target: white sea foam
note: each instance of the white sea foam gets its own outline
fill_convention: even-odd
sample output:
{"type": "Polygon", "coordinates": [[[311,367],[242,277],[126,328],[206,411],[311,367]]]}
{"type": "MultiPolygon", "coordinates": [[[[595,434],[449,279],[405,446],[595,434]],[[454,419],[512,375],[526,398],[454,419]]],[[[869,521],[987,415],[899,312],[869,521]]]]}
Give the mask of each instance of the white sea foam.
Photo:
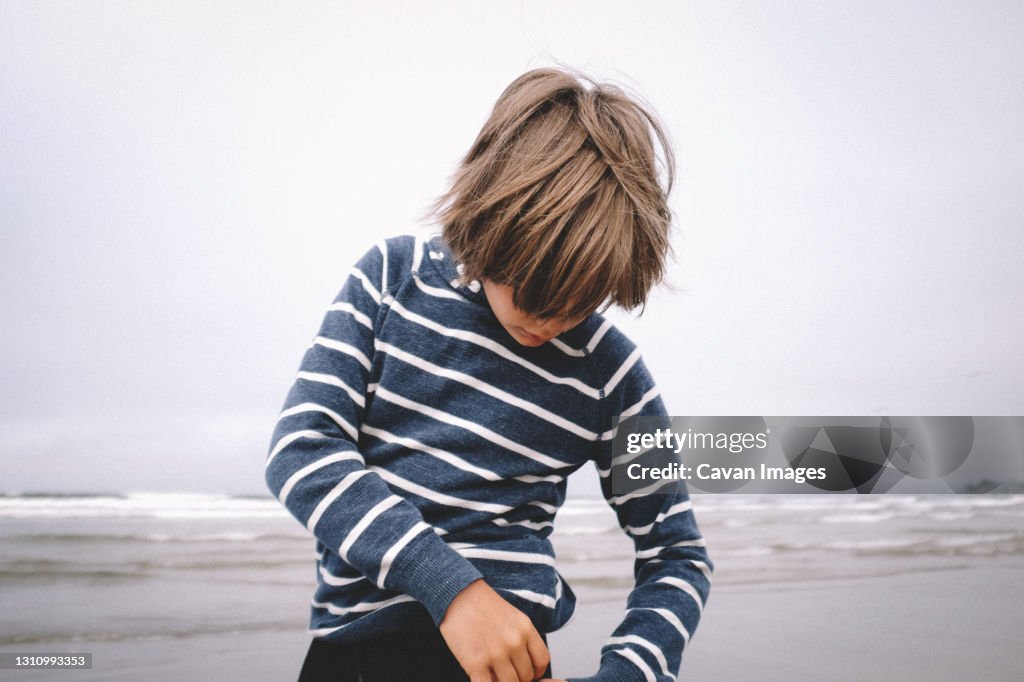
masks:
{"type": "Polygon", "coordinates": [[[931,519],[943,521],[962,520],[973,518],[974,514],[969,512],[960,513],[950,512],[935,512],[929,516],[931,519]]]}
{"type": "Polygon", "coordinates": [[[565,502],[558,512],[558,517],[567,516],[578,516],[594,514],[612,514],[610,506],[604,500],[582,499],[570,499],[565,502]]]}
{"type": "Polygon", "coordinates": [[[938,540],[937,544],[946,547],[963,547],[981,544],[988,544],[1013,540],[1017,538],[1016,534],[1008,533],[1000,533],[998,534],[985,534],[949,537],[938,540]]]}
{"type": "Polygon", "coordinates": [[[907,548],[920,543],[916,540],[911,538],[905,539],[890,539],[883,538],[860,541],[835,541],[821,544],[822,548],[846,550],[877,550],[898,549],[907,548]]]}
{"type": "MultiPolygon", "coordinates": [[[[813,516],[818,512],[829,512],[819,520],[828,523],[868,523],[886,520],[894,515],[954,520],[960,516],[939,516],[969,514],[972,510],[991,509],[1024,514],[1024,495],[880,495],[876,496],[836,495],[715,495],[706,494],[693,497],[696,514],[713,517],[725,514],[735,519],[775,512],[789,514],[796,512],[813,516]]],[[[265,519],[287,517],[285,509],[273,497],[238,497],[221,494],[136,492],[122,495],[0,495],[0,518],[125,518],[138,517],[168,519],[265,519]]],[[[594,527],[606,527],[605,519],[595,520],[610,514],[608,504],[602,499],[577,498],[568,500],[557,513],[559,517],[595,517],[594,527]]]]}
{"type": "Polygon", "coordinates": [[[123,496],[0,496],[0,518],[117,518],[138,517],[172,519],[226,519],[282,517],[288,514],[275,499],[243,498],[224,495],[180,493],[130,493],[123,496]]]}
{"type": "Polygon", "coordinates": [[[556,531],[559,535],[566,536],[581,536],[598,535],[613,532],[621,532],[617,526],[611,525],[587,525],[585,526],[560,528],[556,531]]]}
{"type": "Polygon", "coordinates": [[[744,557],[758,557],[772,555],[776,550],[771,547],[765,546],[750,546],[741,548],[733,549],[721,552],[721,554],[737,558],[744,557]]]}
{"type": "Polygon", "coordinates": [[[896,514],[888,513],[881,513],[877,514],[835,514],[822,517],[820,520],[825,523],[834,523],[838,524],[845,523],[876,523],[894,518],[896,514]]]}

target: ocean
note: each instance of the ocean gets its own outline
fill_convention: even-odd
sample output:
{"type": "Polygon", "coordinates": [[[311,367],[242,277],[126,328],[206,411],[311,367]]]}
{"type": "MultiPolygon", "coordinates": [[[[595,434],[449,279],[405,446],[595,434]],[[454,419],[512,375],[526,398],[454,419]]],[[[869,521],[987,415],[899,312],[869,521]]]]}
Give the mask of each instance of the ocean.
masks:
{"type": "MultiPolygon", "coordinates": [[[[94,653],[92,671],[0,671],[0,679],[214,679],[233,670],[254,679],[295,679],[308,641],[305,630],[315,579],[312,536],[271,497],[152,493],[108,495],[0,495],[0,652],[94,653]]],[[[971,585],[971,575],[984,576],[993,602],[984,604],[1002,629],[1024,623],[1011,608],[1024,594],[1024,495],[783,495],[773,496],[696,494],[693,505],[716,570],[705,620],[692,645],[696,653],[709,638],[705,658],[751,617],[745,609],[772,594],[787,592],[796,598],[833,604],[856,585],[895,586],[894,579],[920,581],[920,575],[949,576],[950,584],[971,585]],[[715,613],[718,598],[731,605],[715,613]]],[[[570,499],[558,513],[553,540],[558,568],[580,598],[576,616],[551,641],[556,676],[592,674],[601,642],[620,617],[632,580],[632,547],[603,499],[570,499]]],[[[978,613],[978,596],[969,589],[942,589],[935,596],[947,604],[951,636],[963,615],[978,613]]],[[[998,645],[985,656],[1015,666],[1018,646],[998,645]]],[[[889,595],[894,606],[901,601],[898,592],[889,595]]],[[[908,607],[920,598],[906,594],[908,607]]],[[[856,638],[856,622],[847,634],[856,638]]]]}

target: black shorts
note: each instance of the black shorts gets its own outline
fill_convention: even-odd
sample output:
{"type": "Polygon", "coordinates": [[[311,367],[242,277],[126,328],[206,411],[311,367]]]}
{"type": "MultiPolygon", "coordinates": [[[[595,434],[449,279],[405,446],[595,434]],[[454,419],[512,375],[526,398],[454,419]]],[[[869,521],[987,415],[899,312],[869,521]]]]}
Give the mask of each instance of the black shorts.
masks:
{"type": "MultiPolygon", "coordinates": [[[[350,644],[334,644],[318,638],[312,640],[300,673],[299,682],[466,682],[470,680],[451,652],[438,629],[434,626],[411,632],[394,634],[350,644]]],[[[543,677],[552,677],[550,664],[543,677]]],[[[547,643],[545,635],[541,634],[542,639],[547,643]]]]}

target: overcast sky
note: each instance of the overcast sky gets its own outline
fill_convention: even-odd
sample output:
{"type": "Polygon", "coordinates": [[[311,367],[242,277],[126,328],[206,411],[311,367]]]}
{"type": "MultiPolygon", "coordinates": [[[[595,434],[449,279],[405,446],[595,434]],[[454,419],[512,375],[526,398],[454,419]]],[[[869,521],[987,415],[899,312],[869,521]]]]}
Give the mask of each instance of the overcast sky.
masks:
{"type": "Polygon", "coordinates": [[[670,290],[658,292],[642,317],[614,316],[641,348],[674,415],[1024,414],[1024,323],[1022,317],[1024,222],[1024,4],[1017,2],[316,3],[0,1],[0,414],[3,490],[177,490],[263,492],[262,465],[273,424],[302,355],[353,261],[380,237],[432,229],[419,218],[447,180],[506,84],[527,69],[562,62],[641,91],[665,120],[675,142],[681,174],[671,201],[677,218],[670,290]]]}

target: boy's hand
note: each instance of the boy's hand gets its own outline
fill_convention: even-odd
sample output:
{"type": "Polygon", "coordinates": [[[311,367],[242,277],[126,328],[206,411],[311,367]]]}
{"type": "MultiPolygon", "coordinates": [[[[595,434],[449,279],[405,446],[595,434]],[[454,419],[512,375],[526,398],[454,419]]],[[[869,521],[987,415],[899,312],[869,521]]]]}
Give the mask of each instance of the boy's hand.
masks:
{"type": "Polygon", "coordinates": [[[551,661],[549,651],[528,617],[501,597],[483,579],[478,579],[465,588],[450,604],[440,625],[440,631],[448,646],[472,682],[529,682],[539,679],[551,661]]]}

